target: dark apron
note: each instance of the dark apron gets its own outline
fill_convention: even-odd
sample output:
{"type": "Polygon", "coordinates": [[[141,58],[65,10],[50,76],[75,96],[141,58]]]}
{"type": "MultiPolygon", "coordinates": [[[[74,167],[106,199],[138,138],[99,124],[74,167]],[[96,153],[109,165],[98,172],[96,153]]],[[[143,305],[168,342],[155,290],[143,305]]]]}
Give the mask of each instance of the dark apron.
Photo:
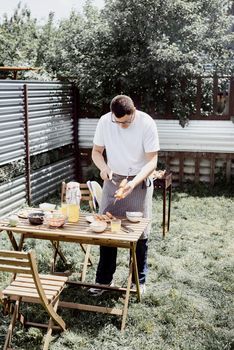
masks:
{"type": "MultiPolygon", "coordinates": [[[[116,175],[118,174],[113,174],[113,181],[116,182],[116,186],[111,180],[105,180],[103,186],[102,199],[99,211],[100,214],[104,214],[108,211],[115,216],[120,217],[126,217],[126,211],[143,212],[143,217],[151,219],[152,217],[152,205],[153,187],[149,179],[145,180],[137,186],[134,189],[126,198],[119,200],[118,199],[114,205],[115,198],[114,195],[120,183],[127,176],[116,175]]],[[[151,224],[149,224],[143,233],[140,239],[148,238],[151,228],[151,224]]],[[[128,178],[129,181],[135,177],[130,175],[128,178]]]]}

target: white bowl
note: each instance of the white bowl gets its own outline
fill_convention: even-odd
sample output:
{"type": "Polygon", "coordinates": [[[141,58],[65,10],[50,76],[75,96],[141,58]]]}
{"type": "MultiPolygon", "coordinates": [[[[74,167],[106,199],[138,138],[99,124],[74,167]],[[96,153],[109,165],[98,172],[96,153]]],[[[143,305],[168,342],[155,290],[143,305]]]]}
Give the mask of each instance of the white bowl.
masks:
{"type": "Polygon", "coordinates": [[[18,225],[19,223],[19,219],[17,215],[11,215],[9,218],[9,224],[10,226],[14,226],[14,227],[18,225]]]}
{"type": "Polygon", "coordinates": [[[91,215],[87,215],[89,216],[85,216],[86,221],[90,223],[94,222],[95,220],[93,216],[91,215]]]}
{"type": "Polygon", "coordinates": [[[107,223],[103,221],[104,222],[99,221],[95,221],[91,223],[90,226],[90,227],[94,232],[99,233],[103,232],[106,228],[107,227],[107,223]]]}
{"type": "Polygon", "coordinates": [[[39,205],[40,209],[42,209],[44,211],[49,211],[54,210],[56,206],[55,204],[47,203],[42,203],[39,205]]]}
{"type": "Polygon", "coordinates": [[[126,216],[129,221],[134,222],[139,222],[142,217],[143,217],[143,213],[141,212],[126,212],[126,216]]]}

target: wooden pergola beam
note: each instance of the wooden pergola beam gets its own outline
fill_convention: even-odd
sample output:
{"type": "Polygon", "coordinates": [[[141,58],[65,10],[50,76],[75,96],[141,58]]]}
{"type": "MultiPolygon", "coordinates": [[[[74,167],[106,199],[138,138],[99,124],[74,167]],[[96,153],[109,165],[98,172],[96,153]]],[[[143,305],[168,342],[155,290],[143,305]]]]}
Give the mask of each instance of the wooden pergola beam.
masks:
{"type": "Polygon", "coordinates": [[[18,71],[28,71],[30,70],[35,71],[41,69],[37,67],[18,67],[4,66],[0,66],[0,71],[8,71],[13,72],[14,81],[15,80],[17,79],[17,75],[18,71]]]}

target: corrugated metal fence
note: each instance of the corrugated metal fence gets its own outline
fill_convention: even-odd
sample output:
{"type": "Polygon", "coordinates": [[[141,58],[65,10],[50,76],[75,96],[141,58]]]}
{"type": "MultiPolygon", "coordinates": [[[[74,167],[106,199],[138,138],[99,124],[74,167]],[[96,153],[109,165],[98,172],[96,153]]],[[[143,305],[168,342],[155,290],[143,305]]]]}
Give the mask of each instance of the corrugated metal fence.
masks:
{"type": "MultiPolygon", "coordinates": [[[[213,184],[221,177],[229,183],[234,177],[234,123],[230,120],[191,120],[188,125],[183,128],[180,125],[178,120],[169,120],[159,119],[154,121],[156,122],[158,129],[160,144],[159,161],[169,170],[173,172],[173,180],[174,184],[188,181],[197,182],[207,182],[213,184]]],[[[90,152],[92,145],[95,130],[98,119],[79,119],[79,144],[82,151],[82,167],[84,170],[84,175],[87,167],[90,163],[90,152]]]]}
{"type": "Polygon", "coordinates": [[[26,194],[30,195],[33,204],[41,200],[48,194],[54,192],[62,180],[68,180],[75,177],[75,163],[74,156],[71,155],[66,159],[44,167],[32,172],[30,168],[30,156],[68,145],[74,144],[74,136],[73,117],[74,113],[73,92],[71,84],[56,82],[22,81],[0,80],[0,166],[14,161],[24,159],[26,166],[26,176],[19,177],[10,182],[0,185],[0,216],[6,213],[22,204],[26,202],[26,194]]]}

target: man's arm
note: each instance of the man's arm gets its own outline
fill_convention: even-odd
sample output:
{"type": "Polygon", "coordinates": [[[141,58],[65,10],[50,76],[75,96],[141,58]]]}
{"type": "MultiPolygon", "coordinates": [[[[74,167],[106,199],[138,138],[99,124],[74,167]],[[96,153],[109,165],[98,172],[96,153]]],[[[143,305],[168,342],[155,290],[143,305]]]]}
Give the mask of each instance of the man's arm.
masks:
{"type": "Polygon", "coordinates": [[[103,156],[103,154],[105,147],[103,146],[99,146],[94,144],[92,151],[92,159],[94,163],[99,169],[101,178],[104,180],[108,179],[111,172],[111,170],[107,165],[103,156]]]}
{"type": "Polygon", "coordinates": [[[158,156],[158,152],[148,152],[150,153],[145,153],[147,160],[148,161],[142,169],[132,180],[127,183],[123,190],[123,198],[124,198],[131,193],[133,189],[145,179],[156,169],[157,165],[158,156]]]}

